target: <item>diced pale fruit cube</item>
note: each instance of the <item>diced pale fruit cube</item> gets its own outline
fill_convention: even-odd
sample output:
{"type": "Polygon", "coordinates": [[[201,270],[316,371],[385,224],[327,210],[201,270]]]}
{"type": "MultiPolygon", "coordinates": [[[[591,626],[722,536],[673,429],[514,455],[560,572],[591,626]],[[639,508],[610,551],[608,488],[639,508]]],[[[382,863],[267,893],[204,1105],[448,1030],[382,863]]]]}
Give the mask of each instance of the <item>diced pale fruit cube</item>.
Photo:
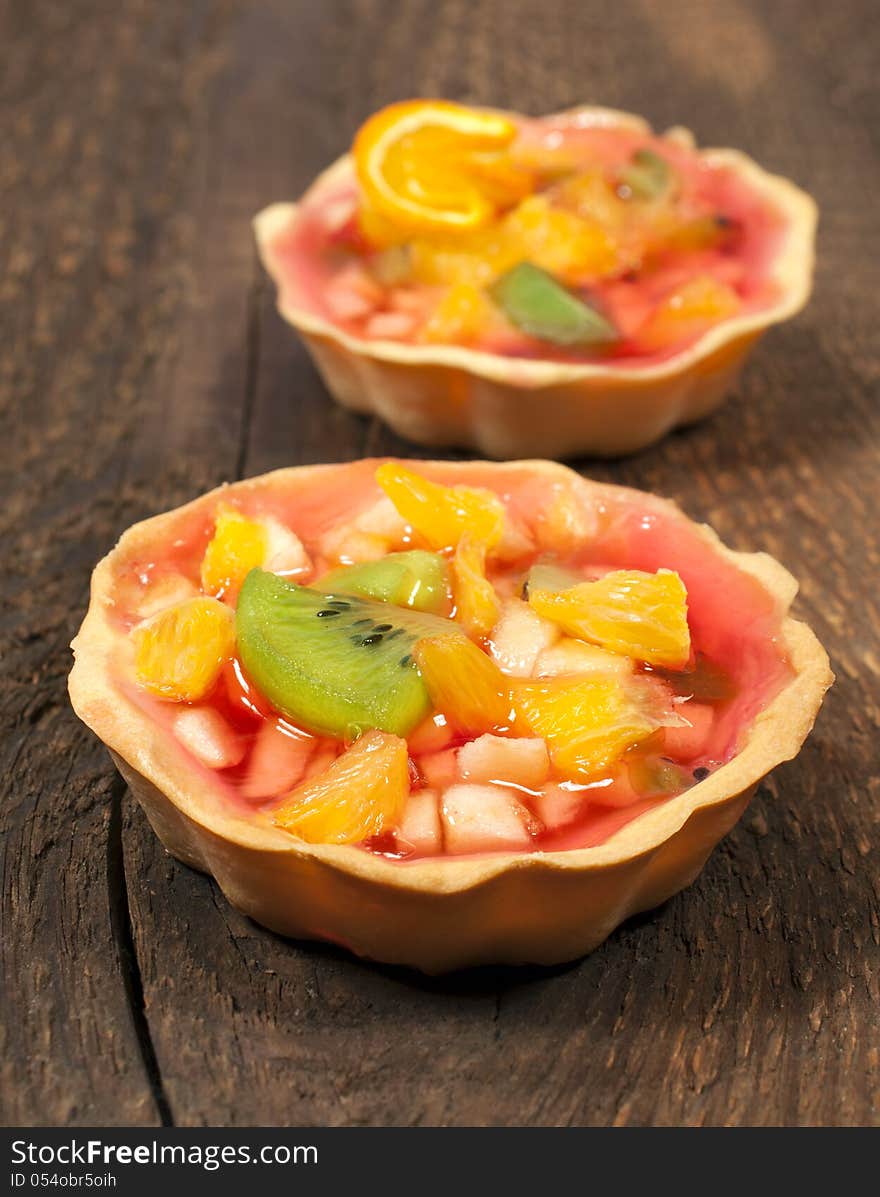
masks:
{"type": "Polygon", "coordinates": [[[408,337],[414,330],[416,323],[415,317],[405,312],[383,312],[377,313],[370,317],[365,326],[365,331],[368,336],[379,339],[392,339],[396,340],[408,337]]]}
{"type": "Polygon", "coordinates": [[[703,752],[714,722],[715,712],[711,705],[692,701],[676,706],[676,713],[688,722],[678,726],[667,726],[664,730],[664,747],[667,754],[679,760],[685,761],[692,760],[703,752]]]}
{"type": "Polygon", "coordinates": [[[530,805],[547,830],[553,830],[571,823],[581,815],[587,805],[587,800],[582,792],[573,792],[556,785],[550,785],[530,805]]]}
{"type": "Polygon", "coordinates": [[[457,755],[457,749],[445,749],[440,751],[426,754],[418,758],[417,765],[420,773],[429,786],[441,791],[454,784],[459,778],[457,755]]]}
{"type": "Polygon", "coordinates": [[[321,223],[326,231],[332,233],[341,231],[353,218],[356,210],[357,201],[354,195],[336,197],[323,203],[320,212],[321,223]]]}
{"type": "Polygon", "coordinates": [[[492,556],[500,562],[513,562],[518,561],[533,554],[535,549],[534,541],[529,532],[508,512],[505,519],[500,541],[493,551],[492,556]]]}
{"type": "Polygon", "coordinates": [[[346,528],[337,530],[324,538],[321,547],[328,560],[343,565],[353,565],[378,560],[387,555],[391,548],[388,539],[381,535],[346,528]]]}
{"type": "Polygon", "coordinates": [[[631,658],[568,637],[564,637],[538,655],[532,675],[539,678],[567,675],[574,676],[595,673],[626,675],[633,673],[634,665],[631,658]]]}
{"type": "Polygon", "coordinates": [[[511,791],[499,786],[467,784],[459,784],[447,790],[441,801],[441,813],[446,851],[453,853],[465,853],[527,848],[531,841],[530,829],[532,822],[530,814],[511,791]]]}
{"type": "Polygon", "coordinates": [[[399,847],[406,848],[423,855],[437,854],[442,850],[442,835],[438,795],[433,789],[423,789],[410,794],[406,802],[401,820],[398,826],[396,836],[399,847]]]}
{"type": "Polygon", "coordinates": [[[458,751],[458,767],[462,778],[473,783],[496,783],[521,786],[526,789],[538,790],[545,784],[549,770],[549,756],[545,742],[538,738],[507,738],[486,734],[463,745],[458,751]]]}
{"type": "Polygon", "coordinates": [[[246,799],[253,800],[277,796],[285,793],[299,783],[316,748],[316,742],[312,737],[287,731],[275,720],[266,720],[262,725],[256,739],[248,764],[247,776],[242,786],[242,794],[246,799]]]}
{"type": "Polygon", "coordinates": [[[552,622],[541,617],[526,603],[519,599],[507,599],[503,605],[500,619],[492,631],[488,644],[490,653],[501,669],[513,676],[526,677],[532,675],[537,659],[559,638],[559,630],[552,622]]]}
{"type": "Polygon", "coordinates": [[[381,537],[396,547],[403,545],[407,530],[407,524],[387,495],[383,495],[352,519],[351,527],[359,532],[381,537]]]}
{"type": "Polygon", "coordinates": [[[147,619],[170,607],[194,597],[199,593],[193,582],[179,574],[167,574],[149,581],[136,605],[136,613],[140,619],[147,619]]]}
{"type": "Polygon", "coordinates": [[[324,301],[332,314],[338,319],[347,320],[355,320],[363,318],[375,309],[383,298],[382,289],[372,281],[362,267],[353,263],[336,274],[328,283],[324,290],[324,301]]]}
{"type": "Polygon", "coordinates": [[[535,521],[535,532],[538,548],[543,551],[561,554],[572,554],[592,540],[596,534],[597,518],[595,510],[588,507],[584,499],[577,495],[568,484],[554,483],[552,497],[542,505],[535,521]]]}
{"type": "Polygon", "coordinates": [[[273,517],[263,517],[260,522],[265,526],[267,538],[266,554],[263,567],[270,572],[287,575],[297,575],[297,580],[302,581],[304,575],[310,572],[312,567],[310,559],[299,537],[288,527],[273,517]]]}
{"type": "Polygon", "coordinates": [[[173,723],[173,732],[179,742],[202,763],[213,769],[222,769],[236,765],[241,761],[246,750],[246,742],[214,708],[187,707],[176,714],[173,723]]]}

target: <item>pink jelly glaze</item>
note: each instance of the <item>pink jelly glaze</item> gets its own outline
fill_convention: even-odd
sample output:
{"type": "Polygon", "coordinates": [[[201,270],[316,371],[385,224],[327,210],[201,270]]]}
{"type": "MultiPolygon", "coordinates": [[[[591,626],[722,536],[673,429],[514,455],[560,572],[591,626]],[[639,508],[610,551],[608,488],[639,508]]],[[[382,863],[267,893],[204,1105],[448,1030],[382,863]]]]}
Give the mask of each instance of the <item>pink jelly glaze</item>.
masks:
{"type": "MultiPolygon", "coordinates": [[[[680,339],[661,348],[639,343],[639,328],[666,296],[691,277],[708,274],[731,287],[741,299],[740,314],[765,308],[778,298],[778,289],[771,276],[771,267],[785,236],[785,219],[772,202],[727,166],[713,166],[677,143],[625,129],[581,126],[570,118],[521,122],[521,139],[527,144],[558,135],[586,165],[600,164],[611,173],[627,164],[634,150],[648,146],[663,154],[676,168],[682,182],[682,201],[694,212],[722,214],[736,224],[736,233],[727,244],[698,251],[670,252],[639,276],[599,280],[589,287],[590,298],[610,317],[622,335],[618,343],[606,349],[561,349],[514,331],[493,334],[472,347],[506,356],[566,361],[607,359],[626,366],[659,364],[694,342],[705,328],[690,326],[680,339]]],[[[350,176],[314,188],[302,203],[295,226],[279,233],[272,248],[281,265],[281,289],[284,303],[318,313],[352,336],[368,338],[363,319],[343,319],[326,304],[327,288],[347,263],[370,250],[358,230],[354,213],[359,198],[356,182],[350,176]],[[350,209],[351,217],[339,226],[336,214],[350,209]],[[328,226],[328,211],[334,215],[328,226]]],[[[415,287],[430,296],[436,289],[415,287]]],[[[390,339],[413,339],[405,335],[390,339]]]]}
{"type": "MultiPolygon", "coordinates": [[[[668,505],[648,503],[639,494],[608,486],[597,492],[588,514],[596,529],[582,549],[556,560],[591,577],[610,568],[676,569],[688,589],[689,619],[694,650],[706,655],[733,683],[733,698],[715,704],[715,720],[700,755],[686,761],[687,771],[703,765],[711,770],[735,755],[745,729],[791,675],[780,638],[780,616],[774,602],[757,581],[717,555],[685,517],[668,505]]],[[[317,576],[329,566],[320,549],[321,536],[354,518],[382,495],[374,480],[376,460],[320,468],[311,474],[261,478],[221,500],[234,503],[247,515],[273,514],[296,532],[314,561],[317,576]]],[[[213,527],[212,508],[200,505],[176,512],[161,551],[130,550],[117,568],[114,619],[125,633],[138,621],[136,606],[147,581],[174,572],[196,581],[201,558],[213,527]]],[[[550,546],[541,543],[543,519],[554,496],[553,488],[523,465],[500,476],[474,462],[416,468],[440,482],[482,486],[495,490],[505,502],[509,517],[535,547],[529,555],[498,572],[498,587],[510,592],[535,558],[546,556],[550,546]]],[[[253,745],[265,719],[275,717],[238,667],[228,666],[209,702],[248,743],[248,754],[236,767],[218,772],[189,759],[215,788],[219,799],[241,817],[273,809],[278,800],[248,800],[242,793],[253,745]]],[[[582,818],[564,828],[536,836],[535,848],[554,850],[598,844],[659,800],[640,797],[619,777],[611,783],[588,787],[582,818]]],[[[171,735],[176,706],[157,699],[122,677],[116,680],[124,695],[169,732],[170,751],[186,753],[171,735]]],[[[328,759],[342,747],[334,741],[315,737],[315,757],[323,750],[328,759]]],[[[376,849],[393,856],[384,840],[376,849]]],[[[687,715],[686,700],[678,709],[687,715]]],[[[293,735],[309,734],[290,728],[293,735]]]]}

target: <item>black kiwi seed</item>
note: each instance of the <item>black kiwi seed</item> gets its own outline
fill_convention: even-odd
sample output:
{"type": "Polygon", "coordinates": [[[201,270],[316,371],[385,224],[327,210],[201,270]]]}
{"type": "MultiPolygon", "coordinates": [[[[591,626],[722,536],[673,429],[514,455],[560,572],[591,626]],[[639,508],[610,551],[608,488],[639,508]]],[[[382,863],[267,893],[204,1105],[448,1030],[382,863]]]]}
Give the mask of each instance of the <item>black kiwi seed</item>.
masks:
{"type": "Polygon", "coordinates": [[[696,781],[701,781],[710,775],[711,770],[704,766],[699,766],[693,770],[693,776],[696,781]]]}
{"type": "Polygon", "coordinates": [[[361,642],[364,646],[381,643],[383,637],[381,633],[373,633],[363,638],[361,642]]]}
{"type": "Polygon", "coordinates": [[[400,661],[399,663],[401,667],[406,667],[411,664],[413,659],[411,654],[406,654],[400,661]]]}
{"type": "Polygon", "coordinates": [[[342,613],[339,609],[326,608],[317,611],[315,615],[319,618],[338,616],[342,613]]]}
{"type": "Polygon", "coordinates": [[[376,625],[374,631],[378,633],[384,633],[388,632],[392,630],[392,625],[387,623],[385,623],[376,625]]]}

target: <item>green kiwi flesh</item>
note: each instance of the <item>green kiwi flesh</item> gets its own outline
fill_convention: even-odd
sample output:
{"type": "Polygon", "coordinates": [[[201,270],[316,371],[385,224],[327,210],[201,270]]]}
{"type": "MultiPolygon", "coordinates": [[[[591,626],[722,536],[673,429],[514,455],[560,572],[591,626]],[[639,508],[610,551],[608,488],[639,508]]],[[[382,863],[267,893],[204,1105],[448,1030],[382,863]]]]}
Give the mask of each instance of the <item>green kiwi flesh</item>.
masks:
{"type": "Polygon", "coordinates": [[[333,570],[315,584],[315,589],[336,594],[351,594],[420,611],[425,611],[437,614],[450,609],[450,584],[447,562],[439,554],[422,550],[411,550],[389,554],[379,560],[333,570]]]}
{"type": "Polygon", "coordinates": [[[269,702],[296,724],[313,733],[349,739],[373,728],[406,737],[431,711],[429,696],[412,658],[412,646],[424,636],[460,631],[455,623],[441,617],[346,594],[329,593],[298,585],[256,568],[249,573],[241,589],[236,614],[237,651],[246,672],[269,702]]]}

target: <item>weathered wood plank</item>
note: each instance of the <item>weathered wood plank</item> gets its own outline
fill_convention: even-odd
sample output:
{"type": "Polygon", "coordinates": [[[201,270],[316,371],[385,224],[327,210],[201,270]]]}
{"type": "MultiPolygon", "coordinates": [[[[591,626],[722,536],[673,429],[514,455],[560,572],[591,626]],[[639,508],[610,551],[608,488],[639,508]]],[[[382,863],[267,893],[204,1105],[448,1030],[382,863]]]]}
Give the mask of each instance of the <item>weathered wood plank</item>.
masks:
{"type": "Polygon", "coordinates": [[[176,317],[186,303],[194,230],[177,216],[192,181],[189,155],[204,114],[199,99],[215,68],[223,4],[168,6],[125,4],[114,8],[79,2],[4,7],[3,139],[0,143],[0,227],[4,363],[0,376],[0,414],[5,456],[0,511],[4,551],[3,668],[0,696],[5,734],[2,744],[4,863],[0,1080],[4,1121],[15,1124],[152,1124],[166,1114],[143,1013],[123,884],[120,791],[104,751],[76,720],[66,701],[67,648],[87,601],[89,571],[126,525],[163,503],[178,500],[236,468],[241,412],[233,413],[228,466],[223,466],[221,440],[192,432],[202,395],[195,393],[183,415],[179,395],[155,389],[157,359],[171,357],[176,317]],[[141,451],[143,428],[150,428],[150,455],[141,451]],[[172,465],[165,479],[152,460],[172,465]],[[201,469],[192,450],[201,439],[201,469]]]}

